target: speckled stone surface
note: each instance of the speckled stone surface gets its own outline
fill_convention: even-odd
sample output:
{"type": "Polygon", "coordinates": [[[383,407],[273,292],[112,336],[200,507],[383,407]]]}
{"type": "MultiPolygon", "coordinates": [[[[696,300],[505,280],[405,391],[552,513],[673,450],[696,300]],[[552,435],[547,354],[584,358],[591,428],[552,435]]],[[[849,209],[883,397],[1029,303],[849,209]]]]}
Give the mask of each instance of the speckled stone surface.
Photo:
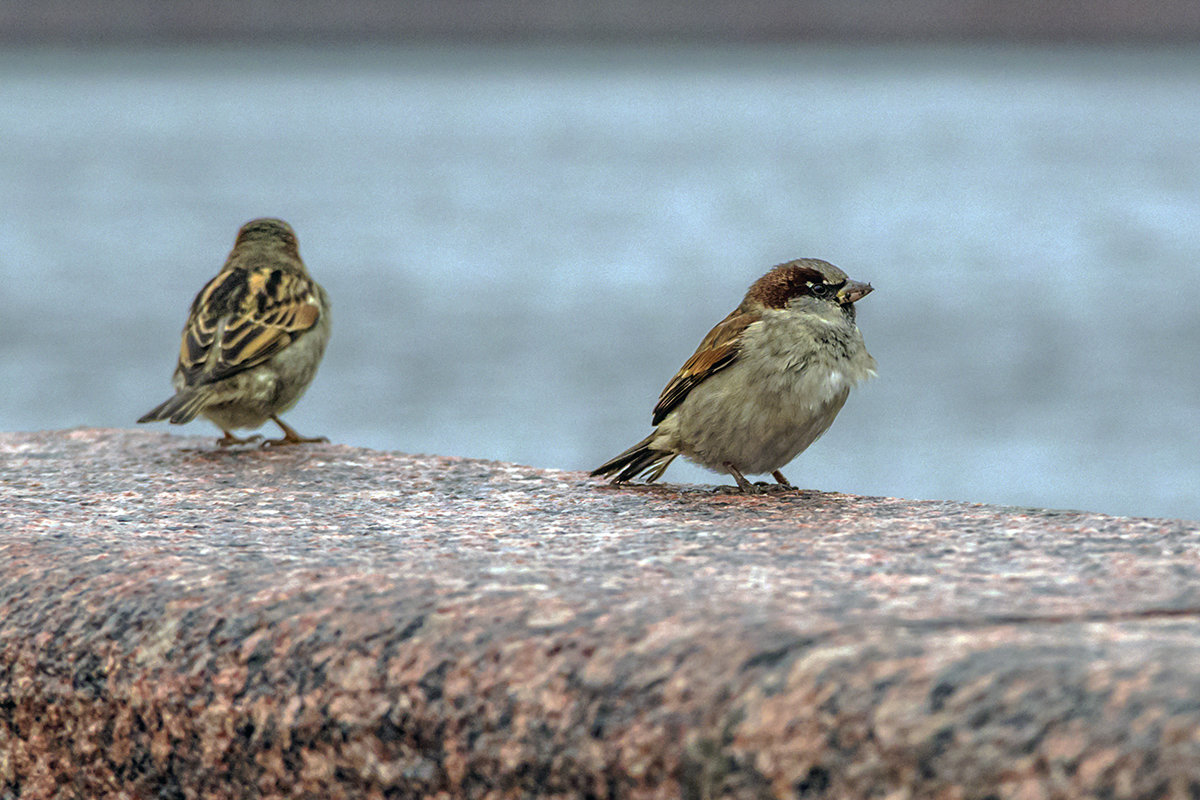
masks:
{"type": "Polygon", "coordinates": [[[582,475],[489,462],[384,453],[333,445],[218,451],[212,440],[140,431],[80,430],[0,436],[0,799],[20,798],[833,798],[1183,798],[1200,796],[1200,523],[805,492],[746,497],[701,487],[611,487],[582,475]]]}

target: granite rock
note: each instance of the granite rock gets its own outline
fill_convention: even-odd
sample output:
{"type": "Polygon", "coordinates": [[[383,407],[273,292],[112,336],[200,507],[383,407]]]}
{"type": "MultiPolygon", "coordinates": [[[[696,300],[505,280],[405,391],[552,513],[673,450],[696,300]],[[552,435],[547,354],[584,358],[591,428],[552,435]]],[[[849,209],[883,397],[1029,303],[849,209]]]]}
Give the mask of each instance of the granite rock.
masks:
{"type": "Polygon", "coordinates": [[[0,799],[20,798],[839,798],[1182,798],[1200,796],[1200,523],[800,491],[745,496],[706,486],[613,487],[582,475],[493,462],[380,452],[335,445],[219,450],[210,439],[113,429],[0,435],[0,799]]]}

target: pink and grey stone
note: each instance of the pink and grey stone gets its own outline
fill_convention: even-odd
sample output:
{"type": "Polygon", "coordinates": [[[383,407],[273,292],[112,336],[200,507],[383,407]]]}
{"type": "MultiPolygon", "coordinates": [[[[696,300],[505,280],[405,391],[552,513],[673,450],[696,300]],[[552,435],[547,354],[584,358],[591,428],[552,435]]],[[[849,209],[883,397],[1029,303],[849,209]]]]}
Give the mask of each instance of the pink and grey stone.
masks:
{"type": "Polygon", "coordinates": [[[112,429],[0,435],[0,798],[810,798],[951,798],[1194,797],[1200,794],[1200,523],[800,491],[745,496],[703,486],[612,487],[580,474],[475,460],[405,455],[336,445],[221,451],[211,440],[112,429]]]}

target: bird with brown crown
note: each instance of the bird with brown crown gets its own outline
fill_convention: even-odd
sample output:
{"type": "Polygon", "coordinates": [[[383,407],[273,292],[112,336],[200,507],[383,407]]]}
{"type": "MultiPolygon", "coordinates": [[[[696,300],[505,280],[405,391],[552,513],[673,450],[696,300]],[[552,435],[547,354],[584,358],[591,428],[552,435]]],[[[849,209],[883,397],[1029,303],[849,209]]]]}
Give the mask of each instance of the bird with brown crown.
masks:
{"type": "Polygon", "coordinates": [[[829,428],[856,383],[875,375],[876,361],[867,351],[856,321],[855,303],[873,290],[870,284],[853,281],[838,267],[819,259],[799,259],[776,266],[751,286],[741,304],[712,330],[663,391],[653,412],[654,433],[591,472],[622,483],[644,474],[647,482],[656,481],[679,454],[705,467],[730,474],[744,493],[757,490],[744,475],[770,473],[780,486],[792,486],[779,470],[802,452],[829,428]]]}
{"type": "Polygon", "coordinates": [[[330,302],[324,290],[310,276],[299,254],[297,237],[290,225],[280,219],[262,218],[243,224],[222,270],[195,296],[183,331],[179,359],[173,375],[174,395],[139,419],[139,423],[167,420],[183,425],[201,414],[218,426],[224,434],[217,444],[227,446],[257,441],[261,436],[238,438],[232,430],[258,427],[270,419],[282,429],[283,438],[263,442],[265,446],[327,441],[324,437],[302,437],[278,416],[295,405],[315,376],[330,335],[330,302]]]}

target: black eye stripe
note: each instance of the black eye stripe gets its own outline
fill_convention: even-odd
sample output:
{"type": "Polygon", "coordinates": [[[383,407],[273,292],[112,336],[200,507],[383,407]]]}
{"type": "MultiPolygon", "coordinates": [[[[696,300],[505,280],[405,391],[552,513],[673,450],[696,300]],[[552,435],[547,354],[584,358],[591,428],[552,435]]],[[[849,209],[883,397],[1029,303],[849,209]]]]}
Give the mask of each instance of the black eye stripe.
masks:
{"type": "Polygon", "coordinates": [[[795,298],[808,297],[824,300],[832,298],[848,279],[844,273],[832,265],[816,260],[801,259],[777,266],[753,284],[747,293],[747,299],[758,302],[769,308],[783,309],[795,298]]]}

